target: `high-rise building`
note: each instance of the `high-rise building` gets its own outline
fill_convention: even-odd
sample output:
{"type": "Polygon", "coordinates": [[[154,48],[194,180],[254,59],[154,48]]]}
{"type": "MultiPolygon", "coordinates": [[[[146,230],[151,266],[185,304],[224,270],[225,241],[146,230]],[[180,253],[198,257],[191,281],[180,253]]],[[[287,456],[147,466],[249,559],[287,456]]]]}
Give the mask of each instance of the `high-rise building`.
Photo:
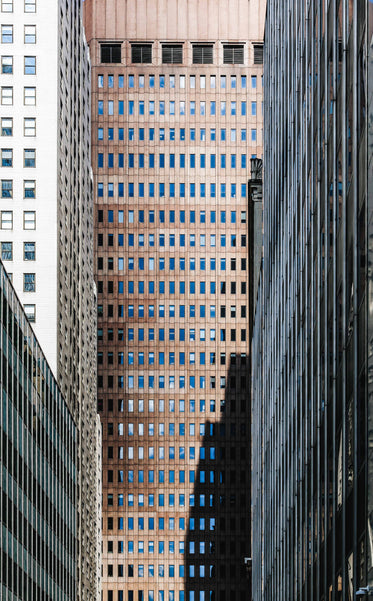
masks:
{"type": "Polygon", "coordinates": [[[269,0],[267,7],[264,89],[264,256],[255,323],[253,365],[253,600],[307,600],[350,601],[368,593],[366,586],[373,586],[372,523],[373,518],[371,432],[373,404],[371,380],[372,362],[372,250],[371,246],[373,197],[372,60],[373,6],[371,1],[269,0]]]}
{"type": "Polygon", "coordinates": [[[77,520],[79,526],[77,599],[97,599],[97,489],[95,336],[96,324],[95,296],[93,274],[93,222],[92,177],[90,167],[90,84],[89,57],[82,26],[80,1],[1,0],[1,50],[0,96],[1,110],[1,151],[0,234],[1,256],[39,341],[75,421],[78,431],[78,488],[79,502],[77,520]]]}
{"type": "Polygon", "coordinates": [[[6,273],[0,263],[0,323],[1,327],[0,348],[1,363],[0,378],[2,402],[0,421],[1,442],[0,447],[1,492],[0,511],[2,526],[1,562],[0,567],[0,599],[11,599],[57,601],[76,598],[78,567],[76,551],[78,545],[77,534],[77,512],[78,506],[77,483],[77,429],[72,415],[61,393],[6,273]]]}
{"type": "Polygon", "coordinates": [[[158,2],[86,0],[84,19],[92,66],[92,160],[94,169],[96,278],[98,294],[98,406],[103,425],[103,601],[221,601],[250,599],[243,558],[250,555],[250,510],[248,366],[248,213],[247,190],[251,156],[261,156],[262,123],[261,104],[264,3],[244,0],[178,1],[162,0],[158,2]]]}

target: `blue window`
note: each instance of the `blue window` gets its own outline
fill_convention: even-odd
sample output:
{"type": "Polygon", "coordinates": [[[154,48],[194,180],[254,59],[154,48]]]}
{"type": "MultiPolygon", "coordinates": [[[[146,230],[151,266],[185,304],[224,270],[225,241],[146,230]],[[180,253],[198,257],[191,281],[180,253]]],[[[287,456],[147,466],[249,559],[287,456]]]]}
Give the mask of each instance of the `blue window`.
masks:
{"type": "Polygon", "coordinates": [[[175,196],[175,185],[174,183],[170,183],[169,186],[169,196],[172,198],[176,197],[175,196]]]}
{"type": "Polygon", "coordinates": [[[241,129],[241,141],[246,141],[246,129],[241,129]]]}
{"type": "Polygon", "coordinates": [[[185,154],[180,154],[180,168],[185,168],[185,154]]]}
{"type": "Polygon", "coordinates": [[[128,186],[128,193],[129,197],[134,197],[134,183],[129,183],[128,186]]]}
{"type": "Polygon", "coordinates": [[[131,152],[128,156],[128,167],[130,168],[134,168],[134,154],[132,153],[131,152]]]}
{"type": "Polygon", "coordinates": [[[139,103],[139,115],[144,115],[144,110],[145,106],[144,105],[144,101],[140,100],[139,103]]]}
{"type": "Polygon", "coordinates": [[[190,154],[190,168],[195,168],[195,154],[190,154]]]}
{"type": "Polygon", "coordinates": [[[153,183],[149,183],[149,197],[153,198],[155,193],[155,184],[153,183]]]}
{"type": "Polygon", "coordinates": [[[226,156],[225,154],[221,154],[220,159],[221,159],[220,162],[220,166],[221,168],[225,168],[226,166],[226,156]]]}
{"type": "Polygon", "coordinates": [[[165,156],[162,152],[160,155],[159,153],[159,168],[164,168],[165,164],[165,156]]]}
{"type": "Polygon", "coordinates": [[[180,197],[183,198],[185,197],[185,183],[180,183],[180,197]]]}
{"type": "Polygon", "coordinates": [[[241,115],[244,116],[246,115],[246,101],[242,101],[241,104],[241,115]]]}
{"type": "Polygon", "coordinates": [[[124,128],[119,128],[118,131],[118,139],[121,141],[125,140],[124,139],[124,128]]]}
{"type": "Polygon", "coordinates": [[[252,116],[256,116],[257,112],[257,105],[255,101],[251,102],[251,112],[252,116]]]}
{"type": "Polygon", "coordinates": [[[144,187],[145,187],[144,183],[141,183],[140,181],[139,186],[139,197],[142,198],[144,197],[144,187]]]}
{"type": "Polygon", "coordinates": [[[144,155],[145,154],[141,153],[139,155],[139,168],[144,168],[144,155]]]}
{"type": "Polygon", "coordinates": [[[231,154],[231,167],[232,169],[236,168],[236,156],[235,154],[231,154]]]}
{"type": "Polygon", "coordinates": [[[246,198],[246,184],[241,184],[241,198],[246,198]]]}
{"type": "Polygon", "coordinates": [[[159,183],[159,197],[161,198],[165,196],[165,184],[163,183],[159,183]]]}
{"type": "Polygon", "coordinates": [[[155,129],[153,128],[149,128],[149,141],[154,141],[155,137],[155,129]]]}
{"type": "Polygon", "coordinates": [[[216,114],[216,103],[215,101],[211,101],[210,104],[210,115],[213,116],[216,114]]]}
{"type": "Polygon", "coordinates": [[[118,106],[118,114],[120,115],[124,115],[124,101],[120,100],[119,99],[118,106]]]}
{"type": "Polygon", "coordinates": [[[103,153],[98,153],[98,168],[103,168],[103,161],[104,163],[103,155],[104,157],[103,153]]]}
{"type": "Polygon", "coordinates": [[[226,139],[226,130],[225,128],[221,128],[220,133],[220,135],[221,141],[225,141],[226,139]]]}
{"type": "Polygon", "coordinates": [[[193,198],[195,197],[195,183],[190,183],[190,197],[193,198]]]}
{"type": "Polygon", "coordinates": [[[124,154],[122,153],[118,153],[118,166],[119,168],[123,168],[124,166],[124,154]]]}
{"type": "Polygon", "coordinates": [[[226,194],[226,185],[225,183],[221,183],[220,188],[220,194],[222,198],[225,198],[226,194]]]}
{"type": "Polygon", "coordinates": [[[180,141],[185,141],[185,128],[180,128],[180,141]]]}
{"type": "Polygon", "coordinates": [[[241,154],[241,168],[246,168],[246,154],[241,154]]]}
{"type": "Polygon", "coordinates": [[[200,154],[200,168],[205,168],[205,154],[200,154]]]}
{"type": "Polygon", "coordinates": [[[154,168],[155,164],[155,157],[154,153],[150,153],[152,154],[149,154],[149,168],[154,168]]]}
{"type": "Polygon", "coordinates": [[[104,104],[102,100],[101,102],[99,99],[98,104],[98,115],[103,115],[104,108],[104,104]]]}
{"type": "Polygon", "coordinates": [[[169,159],[169,164],[170,168],[174,168],[175,166],[175,156],[174,154],[170,154],[169,159]]]}
{"type": "Polygon", "coordinates": [[[210,168],[215,168],[216,166],[216,155],[214,154],[210,154],[210,168]]]}
{"type": "Polygon", "coordinates": [[[145,132],[144,128],[139,128],[139,139],[140,141],[144,141],[145,137],[145,132]]]}

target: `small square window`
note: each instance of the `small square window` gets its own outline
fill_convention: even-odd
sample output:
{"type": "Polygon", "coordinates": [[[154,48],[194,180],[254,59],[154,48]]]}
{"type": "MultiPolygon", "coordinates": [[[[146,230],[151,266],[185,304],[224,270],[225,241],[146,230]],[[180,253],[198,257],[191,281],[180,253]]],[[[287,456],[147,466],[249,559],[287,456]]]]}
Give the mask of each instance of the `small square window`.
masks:
{"type": "Polygon", "coordinates": [[[11,260],[13,260],[13,249],[12,242],[1,242],[1,257],[2,261],[11,260]]]}
{"type": "Polygon", "coordinates": [[[35,105],[36,103],[36,88],[34,87],[24,87],[24,105],[35,105]]]}
{"type": "Polygon", "coordinates": [[[27,168],[34,168],[36,165],[36,153],[35,149],[24,149],[24,167],[27,168]]]}
{"type": "Polygon", "coordinates": [[[5,44],[6,43],[13,43],[13,26],[11,25],[1,25],[1,43],[5,44]]]}
{"type": "Polygon", "coordinates": [[[223,45],[223,52],[224,56],[223,58],[224,64],[244,64],[244,45],[223,45]]]}
{"type": "Polygon", "coordinates": [[[12,74],[13,72],[13,56],[2,56],[1,59],[1,73],[4,74],[12,74]]]}
{"type": "Polygon", "coordinates": [[[36,280],[35,273],[24,273],[23,276],[24,284],[23,288],[24,292],[35,292],[36,287],[35,282],[36,280]]]}
{"type": "Polygon", "coordinates": [[[132,63],[152,63],[152,44],[132,44],[131,49],[131,59],[132,63]]]}
{"type": "Polygon", "coordinates": [[[1,211],[1,229],[8,230],[12,230],[13,228],[13,212],[11,211],[1,211]]]}
{"type": "Polygon", "coordinates": [[[1,135],[4,136],[12,136],[13,134],[13,119],[11,118],[1,118],[1,135]]]}
{"type": "Polygon", "coordinates": [[[1,91],[1,104],[4,105],[13,105],[13,87],[8,87],[2,86],[1,91]]]}
{"type": "Polygon", "coordinates": [[[121,63],[121,44],[117,44],[113,43],[114,44],[101,44],[101,63],[121,63]]]}
{"type": "Polygon", "coordinates": [[[24,12],[27,13],[35,13],[36,11],[36,0],[24,0],[24,12]]]}
{"type": "Polygon", "coordinates": [[[25,25],[24,28],[24,43],[27,44],[35,44],[36,42],[36,25],[25,25]]]}
{"type": "Polygon", "coordinates": [[[36,73],[36,57],[34,56],[25,56],[24,59],[24,73],[27,75],[35,75],[36,73]]]}
{"type": "Polygon", "coordinates": [[[213,44],[206,45],[198,44],[193,44],[193,64],[213,64],[213,44]]]}
{"type": "Polygon", "coordinates": [[[24,121],[24,136],[27,137],[35,137],[36,135],[36,118],[25,118],[24,121]]]}
{"type": "Polygon", "coordinates": [[[35,230],[36,228],[36,212],[34,211],[24,211],[23,216],[23,229],[26,230],[35,230]]]}
{"type": "Polygon", "coordinates": [[[35,304],[25,304],[24,307],[24,309],[26,316],[30,322],[35,322],[36,318],[36,308],[35,304]]]}
{"type": "Polygon", "coordinates": [[[176,44],[163,44],[162,47],[162,63],[167,64],[182,64],[182,45],[180,44],[174,45],[176,44]]]}

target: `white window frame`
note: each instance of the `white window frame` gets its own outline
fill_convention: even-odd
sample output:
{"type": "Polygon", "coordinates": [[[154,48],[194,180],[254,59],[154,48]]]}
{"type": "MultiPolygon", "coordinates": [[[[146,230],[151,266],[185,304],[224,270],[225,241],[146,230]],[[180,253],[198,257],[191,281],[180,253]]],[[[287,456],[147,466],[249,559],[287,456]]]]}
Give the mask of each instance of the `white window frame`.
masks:
{"type": "Polygon", "coordinates": [[[36,135],[36,118],[24,118],[24,136],[27,137],[35,137],[36,135]]]}
{"type": "Polygon", "coordinates": [[[1,104],[9,106],[13,105],[13,87],[11,86],[2,86],[1,89],[1,104]]]}
{"type": "Polygon", "coordinates": [[[24,43],[27,44],[36,44],[36,25],[24,25],[24,43]]]}
{"type": "Polygon", "coordinates": [[[27,106],[36,105],[36,87],[34,86],[30,87],[25,85],[24,90],[24,105],[27,106]]]}
{"type": "Polygon", "coordinates": [[[23,214],[23,229],[26,230],[35,230],[36,228],[36,211],[24,211],[23,214]]]}
{"type": "Polygon", "coordinates": [[[6,230],[12,230],[13,228],[13,211],[1,211],[0,216],[0,223],[1,229],[6,230]]]}

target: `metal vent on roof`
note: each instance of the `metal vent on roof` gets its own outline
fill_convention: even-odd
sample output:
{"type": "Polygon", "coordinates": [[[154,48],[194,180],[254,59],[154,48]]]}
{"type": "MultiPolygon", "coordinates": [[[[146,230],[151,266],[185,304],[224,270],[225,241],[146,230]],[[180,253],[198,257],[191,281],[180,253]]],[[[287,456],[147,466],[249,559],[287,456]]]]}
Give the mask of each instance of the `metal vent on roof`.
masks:
{"type": "Polygon", "coordinates": [[[131,49],[131,59],[132,63],[152,63],[152,44],[132,44],[131,49]]]}
{"type": "Polygon", "coordinates": [[[182,64],[182,45],[178,45],[164,44],[162,47],[162,63],[171,64],[182,64]]]}
{"type": "Polygon", "coordinates": [[[254,64],[263,64],[263,44],[254,44],[254,64]]]}
{"type": "Polygon", "coordinates": [[[244,45],[224,45],[224,64],[244,64],[244,45]]]}
{"type": "Polygon", "coordinates": [[[193,44],[193,64],[213,64],[213,45],[207,45],[193,44]]]}

